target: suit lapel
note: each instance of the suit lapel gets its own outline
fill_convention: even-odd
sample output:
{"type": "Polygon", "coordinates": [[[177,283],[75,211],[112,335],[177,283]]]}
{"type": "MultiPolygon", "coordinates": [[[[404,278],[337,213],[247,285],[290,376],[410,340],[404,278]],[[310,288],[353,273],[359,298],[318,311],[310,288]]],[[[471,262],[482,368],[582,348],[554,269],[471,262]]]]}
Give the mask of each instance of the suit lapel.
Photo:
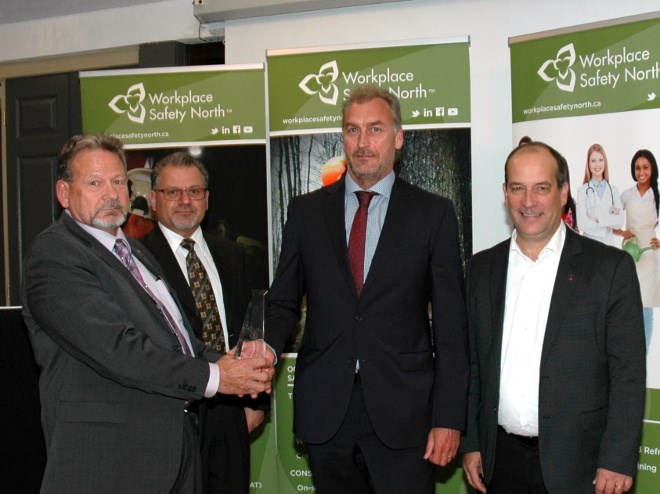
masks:
{"type": "MultiPolygon", "coordinates": [[[[143,288],[138,283],[130,272],[114,254],[92,236],[82,229],[67,213],[62,214],[62,220],[67,229],[88,246],[100,260],[109,266],[114,275],[124,278],[133,288],[137,297],[142,300],[146,308],[152,312],[155,318],[159,320],[163,320],[162,316],[151,298],[143,288]]],[[[153,263],[146,259],[135,240],[129,237],[128,238],[133,255],[141,262],[156,276],[162,278],[161,270],[156,268],[153,263]]],[[[166,328],[165,322],[163,327],[166,328]]]]}
{"type": "Polygon", "coordinates": [[[511,239],[507,242],[504,242],[497,247],[491,261],[489,290],[490,288],[490,301],[492,309],[491,318],[491,326],[494,330],[492,336],[493,340],[492,342],[493,354],[498,364],[498,372],[501,358],[505,304],[509,254],[511,239]]]}
{"type": "Polygon", "coordinates": [[[102,244],[91,235],[81,228],[67,213],[63,213],[61,219],[66,228],[98,256],[100,260],[109,265],[119,276],[124,278],[135,286],[136,292],[144,291],[135,280],[129,271],[125,267],[117,257],[102,244]]]}
{"type": "Polygon", "coordinates": [[[363,289],[363,294],[378,275],[380,269],[387,269],[388,264],[392,258],[392,253],[400,243],[401,230],[400,226],[405,224],[410,210],[409,192],[411,191],[402,180],[396,178],[393,185],[386,215],[379,239],[363,289]]]}
{"type": "Polygon", "coordinates": [[[193,296],[186,279],[176,258],[168,242],[159,227],[157,226],[150,235],[153,255],[157,257],[162,267],[165,278],[170,285],[172,290],[177,293],[181,304],[186,307],[188,313],[196,313],[196,308],[193,296]]]}
{"type": "Polygon", "coordinates": [[[566,238],[562,251],[553,290],[544,339],[541,361],[541,366],[543,366],[558,335],[566,310],[574,298],[575,280],[581,275],[581,267],[579,261],[579,256],[582,251],[582,246],[578,235],[566,227],[566,238]]]}
{"type": "Polygon", "coordinates": [[[352,291],[355,292],[354,282],[352,276],[348,259],[346,236],[344,199],[345,191],[345,178],[339,182],[323,189],[322,204],[323,216],[328,233],[339,268],[343,275],[346,282],[352,291]]]}

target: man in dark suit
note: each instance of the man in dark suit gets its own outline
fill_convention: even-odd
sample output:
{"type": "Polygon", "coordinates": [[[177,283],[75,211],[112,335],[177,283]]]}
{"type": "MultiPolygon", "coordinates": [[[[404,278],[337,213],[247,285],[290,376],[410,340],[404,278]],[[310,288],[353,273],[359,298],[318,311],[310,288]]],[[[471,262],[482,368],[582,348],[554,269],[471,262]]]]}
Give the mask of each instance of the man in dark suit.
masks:
{"type": "Polygon", "coordinates": [[[506,205],[515,228],[512,238],[474,256],[469,266],[467,292],[471,358],[471,377],[467,432],[462,442],[463,464],[469,482],[477,491],[493,494],[543,493],[560,494],[618,494],[631,489],[638,455],[645,394],[645,352],[640,291],[632,258],[626,253],[579,235],[564,226],[560,216],[568,195],[568,165],[555,149],[538,141],[519,145],[506,160],[504,192],[506,205]]]}
{"type": "Polygon", "coordinates": [[[47,464],[42,485],[42,493],[130,493],[200,493],[199,441],[194,401],[218,393],[255,394],[269,389],[272,372],[266,359],[237,360],[208,348],[193,335],[176,297],[163,280],[164,275],[156,260],[136,242],[126,238],[119,226],[125,221],[129,203],[125,157],[120,140],[100,136],[75,136],[65,144],[60,155],[55,193],[65,211],[58,222],[40,234],[31,246],[25,260],[22,290],[23,311],[40,373],[42,420],[47,449],[47,464]]]}
{"type": "MultiPolygon", "coordinates": [[[[190,251],[181,244],[185,239],[193,239],[195,251],[209,276],[219,317],[218,330],[222,332],[225,346],[232,348],[236,345],[251,292],[251,278],[244,249],[229,240],[202,232],[200,225],[208,208],[209,193],[208,189],[209,177],[206,167],[197,159],[185,152],[178,152],[167,155],[157,162],[152,171],[150,200],[159,225],[141,240],[145,246],[159,261],[165,273],[165,278],[176,292],[196,336],[212,346],[208,338],[204,338],[204,324],[190,287],[187,260],[190,251]]],[[[247,493],[249,489],[249,432],[262,423],[268,399],[258,401],[226,395],[218,395],[206,401],[202,409],[202,481],[205,493],[247,493]]]]}
{"type": "Polygon", "coordinates": [[[304,334],[297,359],[294,394],[295,435],[306,443],[314,482],[321,493],[393,492],[433,493],[433,464],[445,466],[456,453],[465,420],[468,378],[468,358],[462,275],[455,212],[450,202],[396,178],[393,171],[396,156],[404,144],[399,103],[395,96],[378,88],[357,88],[343,106],[343,132],[348,171],[339,182],[291,201],[277,273],[268,294],[266,339],[279,355],[298,321],[304,296],[307,304],[304,334]],[[366,222],[362,219],[362,253],[352,255],[359,208],[367,209],[366,222]],[[369,205],[358,206],[364,191],[375,192],[369,205]]]}

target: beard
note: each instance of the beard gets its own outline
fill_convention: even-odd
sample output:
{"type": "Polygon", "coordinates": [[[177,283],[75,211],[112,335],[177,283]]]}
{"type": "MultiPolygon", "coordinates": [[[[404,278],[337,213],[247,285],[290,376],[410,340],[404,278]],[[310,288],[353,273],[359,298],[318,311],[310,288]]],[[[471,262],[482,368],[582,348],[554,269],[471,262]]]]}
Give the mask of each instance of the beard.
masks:
{"type": "Polygon", "coordinates": [[[127,209],[119,200],[108,200],[98,207],[91,219],[91,225],[97,228],[108,229],[112,229],[120,227],[126,220],[127,216],[127,209]],[[113,208],[117,210],[117,215],[107,215],[107,210],[113,208]],[[101,217],[99,214],[104,210],[107,216],[101,217]]]}
{"type": "Polygon", "coordinates": [[[180,208],[175,211],[171,218],[172,223],[178,231],[184,231],[196,229],[201,221],[199,217],[199,213],[197,208],[193,207],[187,208],[180,208]],[[175,214],[178,212],[193,213],[188,216],[182,216],[175,214]]]}

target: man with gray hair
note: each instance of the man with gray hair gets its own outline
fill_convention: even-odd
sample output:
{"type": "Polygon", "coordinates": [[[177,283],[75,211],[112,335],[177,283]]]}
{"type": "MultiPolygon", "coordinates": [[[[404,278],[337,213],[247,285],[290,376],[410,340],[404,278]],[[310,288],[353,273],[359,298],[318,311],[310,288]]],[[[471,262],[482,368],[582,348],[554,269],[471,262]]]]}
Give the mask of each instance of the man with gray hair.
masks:
{"type": "Polygon", "coordinates": [[[455,456],[465,423],[468,377],[467,338],[457,221],[451,201],[415,187],[395,176],[394,165],[404,141],[399,102],[394,95],[378,87],[355,88],[343,109],[343,139],[348,171],[337,183],[291,200],[277,272],[268,294],[266,340],[279,355],[300,319],[302,300],[306,300],[305,328],[297,360],[294,393],[295,435],[306,444],[315,485],[323,493],[432,493],[434,489],[434,465],[446,466],[455,456]]]}
{"type": "Polygon", "coordinates": [[[41,490],[45,493],[200,492],[200,479],[197,401],[220,393],[253,395],[270,390],[273,371],[267,360],[258,358],[238,360],[210,349],[195,337],[156,259],[122,232],[129,204],[125,155],[120,140],[106,136],[72,136],[60,153],[55,193],[65,211],[57,222],[35,238],[25,258],[22,291],[23,313],[40,373],[42,421],[47,450],[47,463],[41,490]]]}

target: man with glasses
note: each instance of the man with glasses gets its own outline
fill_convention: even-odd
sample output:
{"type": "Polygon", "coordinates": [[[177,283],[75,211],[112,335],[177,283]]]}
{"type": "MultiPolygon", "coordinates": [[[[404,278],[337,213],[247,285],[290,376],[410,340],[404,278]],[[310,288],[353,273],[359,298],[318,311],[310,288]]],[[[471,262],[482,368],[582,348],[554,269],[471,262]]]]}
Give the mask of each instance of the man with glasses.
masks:
{"type": "Polygon", "coordinates": [[[22,291],[23,313],[39,369],[42,424],[48,459],[40,492],[54,493],[132,493],[147,492],[193,494],[201,493],[198,428],[199,418],[193,405],[200,399],[221,393],[252,394],[269,390],[273,372],[266,359],[237,360],[206,347],[193,333],[177,297],[163,280],[165,275],[155,258],[133,239],[127,238],[120,226],[125,223],[129,204],[126,158],[120,140],[104,135],[79,135],[67,140],[59,156],[55,192],[64,211],[59,220],[35,238],[25,258],[22,291]]]}
{"type": "MultiPolygon", "coordinates": [[[[203,163],[186,152],[175,152],[160,159],[152,169],[150,200],[159,225],[140,241],[156,256],[164,269],[166,279],[177,293],[195,334],[209,346],[224,352],[236,344],[251,292],[252,277],[247,265],[246,252],[238,245],[221,237],[202,232],[201,225],[208,207],[208,172],[203,163]],[[212,290],[205,293],[194,288],[201,284],[193,270],[194,261],[200,262],[212,290]],[[213,297],[212,307],[203,307],[199,298],[213,297]]],[[[262,423],[268,399],[254,400],[225,395],[218,395],[206,401],[201,408],[202,424],[201,446],[204,493],[247,493],[249,489],[249,433],[262,423]]]]}

